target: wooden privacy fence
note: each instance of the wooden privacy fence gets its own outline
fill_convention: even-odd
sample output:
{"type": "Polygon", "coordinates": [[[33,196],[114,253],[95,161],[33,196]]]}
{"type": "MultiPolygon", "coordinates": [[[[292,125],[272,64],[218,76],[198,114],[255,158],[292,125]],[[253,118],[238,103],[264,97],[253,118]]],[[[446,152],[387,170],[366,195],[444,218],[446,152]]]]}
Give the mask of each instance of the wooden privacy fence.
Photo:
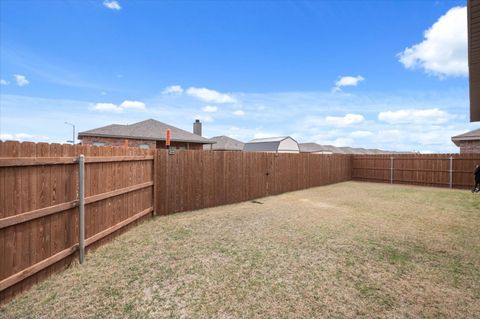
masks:
{"type": "Polygon", "coordinates": [[[464,189],[468,189],[473,187],[473,172],[476,164],[480,164],[480,154],[415,154],[407,154],[403,155],[352,155],[352,180],[365,181],[382,182],[396,184],[405,184],[444,187],[464,189]]]}
{"type": "Polygon", "coordinates": [[[166,150],[144,150],[137,148],[100,147],[38,143],[0,142],[0,302],[7,300],[47,276],[68,266],[81,248],[79,214],[82,201],[85,207],[84,242],[87,247],[99,245],[130,225],[149,216],[152,212],[161,215],[239,202],[281,193],[350,180],[374,181],[460,188],[471,188],[474,165],[480,162],[480,155],[339,155],[198,151],[182,151],[170,156],[166,150]],[[84,154],[84,193],[79,193],[79,157],[84,154]]]}
{"type": "Polygon", "coordinates": [[[94,147],[39,143],[0,142],[0,301],[7,299],[49,275],[66,267],[77,253],[79,246],[79,195],[78,191],[79,179],[79,168],[78,159],[80,154],[85,154],[85,245],[90,247],[108,239],[107,237],[121,228],[150,214],[153,210],[153,152],[134,148],[94,147]]]}
{"type": "Polygon", "coordinates": [[[156,215],[164,215],[178,212],[239,202],[281,193],[350,180],[351,176],[351,159],[349,155],[290,154],[258,153],[247,152],[183,151],[171,156],[166,151],[160,150],[156,153],[155,164],[156,178],[155,209],[156,215]]]}

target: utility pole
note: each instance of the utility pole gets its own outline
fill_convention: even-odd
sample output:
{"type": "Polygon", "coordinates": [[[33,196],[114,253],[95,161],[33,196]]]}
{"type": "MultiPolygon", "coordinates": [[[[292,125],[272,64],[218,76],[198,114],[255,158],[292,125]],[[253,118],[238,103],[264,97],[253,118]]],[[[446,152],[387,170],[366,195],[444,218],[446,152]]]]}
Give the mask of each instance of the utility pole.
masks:
{"type": "Polygon", "coordinates": [[[67,141],[67,142],[71,142],[74,146],[75,142],[75,125],[71,123],[67,122],[64,123],[64,124],[72,126],[73,132],[72,136],[72,140],[71,141],[67,141]]]}

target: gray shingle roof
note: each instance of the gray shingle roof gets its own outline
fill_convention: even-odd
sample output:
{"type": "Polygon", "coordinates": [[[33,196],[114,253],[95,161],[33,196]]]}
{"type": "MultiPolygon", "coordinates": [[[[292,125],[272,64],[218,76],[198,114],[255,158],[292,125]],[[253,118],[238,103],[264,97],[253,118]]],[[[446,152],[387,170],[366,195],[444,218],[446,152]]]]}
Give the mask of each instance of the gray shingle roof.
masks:
{"type": "MultiPolygon", "coordinates": [[[[289,136],[280,137],[260,138],[254,139],[249,142],[244,144],[243,151],[256,152],[274,152],[278,151],[280,143],[286,139],[290,139],[298,144],[294,139],[289,136]]],[[[286,150],[289,151],[297,151],[296,149],[294,150],[286,150]]]]}
{"type": "Polygon", "coordinates": [[[114,124],[86,131],[78,133],[79,140],[83,136],[106,137],[140,139],[165,141],[166,129],[170,127],[171,135],[171,141],[210,144],[215,143],[208,139],[162,122],[152,119],[148,119],[134,124],[126,125],[114,124]]]}
{"type": "Polygon", "coordinates": [[[454,136],[450,139],[458,146],[459,146],[458,142],[463,141],[469,141],[476,140],[480,140],[480,128],[455,136],[454,136]]]}
{"type": "Polygon", "coordinates": [[[227,136],[218,136],[208,139],[211,141],[216,143],[214,144],[208,145],[204,145],[204,149],[207,150],[239,150],[239,151],[243,150],[244,144],[244,143],[238,140],[231,138],[227,136]]]}
{"type": "Polygon", "coordinates": [[[310,153],[319,152],[331,152],[333,153],[339,149],[335,147],[330,145],[322,145],[315,143],[301,143],[299,144],[300,152],[310,153]]]}
{"type": "Polygon", "coordinates": [[[376,149],[355,148],[349,147],[337,147],[330,145],[322,145],[315,143],[299,143],[300,152],[310,153],[321,152],[331,152],[337,154],[389,154],[404,153],[406,152],[401,152],[387,151],[376,149]]]}

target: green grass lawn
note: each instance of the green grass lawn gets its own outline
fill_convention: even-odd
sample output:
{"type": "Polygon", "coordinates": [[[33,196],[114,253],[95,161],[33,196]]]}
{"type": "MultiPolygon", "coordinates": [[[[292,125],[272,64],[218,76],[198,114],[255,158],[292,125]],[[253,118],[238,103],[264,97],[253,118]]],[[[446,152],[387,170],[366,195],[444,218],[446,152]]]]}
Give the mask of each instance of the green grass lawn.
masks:
{"type": "Polygon", "coordinates": [[[348,317],[383,318],[474,318],[480,315],[480,194],[474,195],[467,191],[353,182],[348,182],[260,199],[261,204],[248,202],[156,218],[142,224],[88,255],[85,265],[75,265],[64,272],[55,275],[0,308],[0,318],[164,318],[344,318],[348,317]]]}

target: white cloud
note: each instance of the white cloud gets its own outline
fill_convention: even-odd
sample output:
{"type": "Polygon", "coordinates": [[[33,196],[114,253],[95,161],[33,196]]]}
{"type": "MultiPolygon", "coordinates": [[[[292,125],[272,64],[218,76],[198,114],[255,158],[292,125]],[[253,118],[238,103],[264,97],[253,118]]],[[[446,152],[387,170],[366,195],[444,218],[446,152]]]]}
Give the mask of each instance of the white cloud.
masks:
{"type": "Polygon", "coordinates": [[[213,106],[208,105],[204,107],[203,106],[202,111],[209,113],[213,113],[218,111],[218,107],[214,106],[213,106]]]}
{"type": "Polygon", "coordinates": [[[121,10],[122,8],[118,2],[119,1],[111,0],[105,0],[103,3],[103,5],[109,9],[114,10],[121,10]]]}
{"type": "Polygon", "coordinates": [[[343,137],[339,137],[341,138],[338,138],[333,141],[330,142],[332,143],[327,143],[338,147],[354,146],[354,140],[351,138],[343,137]]]}
{"type": "Polygon", "coordinates": [[[30,83],[29,80],[27,80],[26,76],[18,74],[14,74],[14,77],[16,82],[18,86],[22,87],[28,85],[30,83]]]}
{"type": "Polygon", "coordinates": [[[468,46],[467,17],[467,11],[466,7],[454,7],[441,17],[429,29],[424,32],[424,41],[407,48],[402,52],[398,54],[399,60],[407,69],[423,68],[425,72],[441,77],[448,76],[468,76],[468,61],[467,50],[468,46]]]}
{"type": "Polygon", "coordinates": [[[8,134],[4,133],[5,134],[0,134],[0,140],[13,140],[14,138],[12,134],[8,134]]]}
{"type": "Polygon", "coordinates": [[[3,79],[0,79],[0,85],[8,85],[9,83],[9,82],[3,79]]]}
{"type": "Polygon", "coordinates": [[[283,134],[276,132],[267,132],[259,131],[261,132],[256,132],[253,137],[255,139],[264,138],[277,137],[284,136],[283,134]]]}
{"type": "Polygon", "coordinates": [[[120,104],[120,108],[127,109],[132,109],[143,110],[146,108],[145,103],[141,102],[142,101],[137,101],[125,100],[120,104]]]}
{"type": "Polygon", "coordinates": [[[333,91],[338,91],[342,88],[340,87],[349,86],[357,86],[360,82],[365,80],[363,76],[357,75],[359,76],[344,76],[339,79],[335,84],[335,86],[333,89],[333,91]]]}
{"type": "Polygon", "coordinates": [[[364,116],[359,114],[353,114],[349,113],[342,117],[330,116],[325,117],[325,122],[332,125],[337,126],[344,127],[342,126],[347,126],[364,122],[365,120],[364,116]]]}
{"type": "Polygon", "coordinates": [[[93,110],[97,111],[106,112],[121,112],[122,110],[122,108],[121,108],[115,104],[111,103],[96,103],[94,107],[93,106],[93,110]]]}
{"type": "Polygon", "coordinates": [[[120,113],[124,111],[125,110],[145,110],[146,108],[145,103],[144,103],[140,101],[125,100],[119,105],[118,105],[111,103],[96,103],[93,108],[90,108],[95,111],[106,112],[113,112],[120,113]]]}
{"type": "Polygon", "coordinates": [[[0,140],[6,140],[27,141],[35,141],[39,142],[44,141],[49,141],[50,139],[49,137],[45,136],[39,136],[26,133],[22,133],[10,134],[6,133],[4,134],[0,134],[0,140]]]}
{"type": "Polygon", "coordinates": [[[232,113],[236,116],[244,116],[245,114],[246,113],[242,110],[237,110],[232,113]]]}
{"type": "Polygon", "coordinates": [[[382,121],[386,122],[390,124],[409,123],[430,124],[439,124],[446,123],[451,117],[448,113],[444,111],[437,108],[431,109],[405,109],[394,111],[390,111],[380,112],[378,115],[378,119],[382,121]]]}
{"type": "MultiPolygon", "coordinates": [[[[351,95],[317,92],[235,93],[238,102],[232,105],[226,104],[203,103],[186,95],[173,97],[159,94],[156,98],[145,100],[139,97],[139,101],[145,102],[146,110],[125,109],[115,112],[125,98],[120,100],[106,99],[75,101],[34,97],[23,97],[1,93],[2,105],[2,133],[12,133],[25,132],[32,134],[50,136],[50,141],[63,142],[72,137],[68,127],[59,131],[57,127],[67,120],[74,122],[79,130],[85,130],[113,123],[132,123],[143,120],[147,117],[156,118],[191,132],[191,124],[195,114],[205,115],[203,128],[205,136],[228,135],[244,141],[250,140],[258,133],[268,136],[292,135],[300,142],[317,142],[321,144],[331,144],[380,149],[409,151],[414,150],[429,150],[435,152],[458,152],[458,148],[451,142],[450,137],[470,130],[479,128],[479,124],[469,123],[462,106],[468,104],[468,88],[451,89],[430,91],[411,91],[406,94],[398,94],[394,95],[390,92],[380,92],[356,93],[351,95]],[[397,123],[391,124],[378,118],[380,112],[408,109],[422,110],[435,108],[448,113],[448,122],[440,124],[432,124],[422,121],[415,123],[397,123]],[[346,114],[364,115],[364,121],[346,126],[336,125],[326,121],[326,116],[344,118],[346,123],[350,122],[346,114]],[[113,102],[114,106],[111,111],[95,112],[92,109],[96,102],[113,102]],[[217,113],[206,113],[201,110],[206,105],[219,107],[217,113]],[[235,110],[244,110],[247,114],[243,117],[237,117],[232,114],[235,110]],[[372,136],[360,138],[369,134],[357,132],[373,132],[372,136]],[[266,106],[262,111],[258,110],[259,105],[266,106]]],[[[105,88],[101,88],[94,92],[99,92],[105,88]]]]}
{"type": "Polygon", "coordinates": [[[15,137],[19,139],[30,139],[34,137],[33,135],[26,133],[19,133],[15,134],[15,137]]]}
{"type": "Polygon", "coordinates": [[[350,137],[353,138],[360,138],[358,139],[370,137],[374,135],[375,134],[369,131],[361,130],[357,130],[359,131],[354,131],[349,134],[350,137]]]}
{"type": "Polygon", "coordinates": [[[184,90],[183,89],[180,85],[173,85],[166,87],[162,92],[162,94],[182,94],[184,90]]]}
{"type": "Polygon", "coordinates": [[[214,90],[212,90],[205,88],[199,88],[191,87],[187,89],[186,93],[189,95],[199,99],[206,102],[222,104],[225,103],[237,103],[236,99],[231,96],[227,94],[224,94],[214,90]]]}
{"type": "Polygon", "coordinates": [[[204,122],[213,122],[214,120],[214,118],[210,115],[205,115],[207,114],[202,115],[196,114],[194,118],[195,120],[198,119],[204,122]]]}

